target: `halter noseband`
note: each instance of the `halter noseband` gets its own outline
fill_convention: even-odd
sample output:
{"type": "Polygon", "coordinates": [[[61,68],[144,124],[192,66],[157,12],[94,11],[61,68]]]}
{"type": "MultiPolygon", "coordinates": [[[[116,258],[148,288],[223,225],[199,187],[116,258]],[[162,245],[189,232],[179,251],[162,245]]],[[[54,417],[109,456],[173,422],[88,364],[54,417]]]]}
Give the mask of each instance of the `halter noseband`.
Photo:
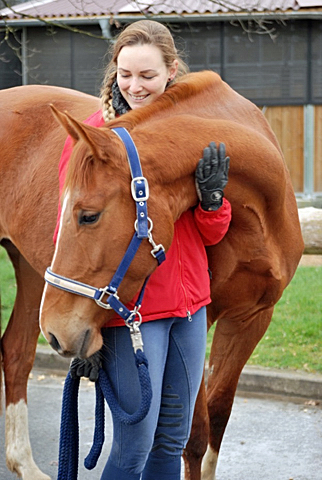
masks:
{"type": "Polygon", "coordinates": [[[136,219],[134,225],[135,232],[122,260],[115,273],[110,283],[105,288],[97,288],[74,280],[55,273],[48,267],[45,273],[45,281],[49,284],[65,291],[87,297],[93,299],[100,306],[105,309],[112,309],[123,318],[126,324],[130,329],[134,350],[141,348],[139,345],[139,339],[135,340],[135,336],[138,336],[138,328],[142,320],[139,311],[141,304],[147,279],[142,288],[134,309],[131,311],[120,301],[117,290],[127,271],[143,239],[147,238],[153,247],[151,251],[152,256],[157,259],[159,266],[165,259],[165,250],[162,244],[157,245],[154,241],[152,235],[153,224],[147,213],[147,201],[149,197],[149,189],[147,179],[143,176],[139,156],[135,145],[128,131],[125,128],[119,127],[111,130],[121,139],[125,146],[126,150],[132,178],[131,185],[131,190],[132,196],[136,204],[136,219]],[[138,321],[134,321],[136,316],[139,317],[138,321]],[[103,300],[107,295],[107,300],[103,300]]]}

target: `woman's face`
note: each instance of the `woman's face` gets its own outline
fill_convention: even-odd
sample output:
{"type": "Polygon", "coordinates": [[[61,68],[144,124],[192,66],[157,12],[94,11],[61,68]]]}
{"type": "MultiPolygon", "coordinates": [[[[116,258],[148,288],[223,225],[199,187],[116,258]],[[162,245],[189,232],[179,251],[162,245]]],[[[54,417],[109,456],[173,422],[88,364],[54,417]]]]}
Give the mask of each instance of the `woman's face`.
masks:
{"type": "Polygon", "coordinates": [[[178,67],[178,63],[175,59],[172,66],[169,69],[165,64],[163,59],[161,50],[154,45],[148,44],[128,46],[123,47],[120,52],[117,59],[117,80],[121,93],[131,108],[136,109],[150,104],[164,92],[167,82],[175,77],[178,67]]]}

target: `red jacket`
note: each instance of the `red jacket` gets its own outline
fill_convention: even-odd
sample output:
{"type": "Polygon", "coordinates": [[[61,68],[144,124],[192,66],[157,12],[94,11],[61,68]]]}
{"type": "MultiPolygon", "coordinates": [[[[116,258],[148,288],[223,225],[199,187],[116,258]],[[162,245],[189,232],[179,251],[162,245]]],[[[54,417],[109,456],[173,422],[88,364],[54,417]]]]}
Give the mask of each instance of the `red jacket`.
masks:
{"type": "MultiPolygon", "coordinates": [[[[204,246],[217,244],[223,238],[227,231],[231,220],[231,206],[225,197],[223,205],[218,211],[205,211],[198,205],[195,209],[191,209],[183,213],[175,223],[174,236],[172,243],[166,255],[166,261],[161,264],[150,277],[146,287],[140,312],[144,321],[173,317],[183,317],[194,314],[198,309],[210,303],[210,285],[206,252],[204,246]]],[[[66,169],[73,144],[68,136],[59,165],[59,174],[60,192],[62,189],[66,174],[66,169]]],[[[98,127],[104,124],[101,111],[97,111],[84,122],[98,127]]],[[[124,325],[124,321],[116,314],[113,319],[109,321],[107,326],[115,326],[124,325]]],[[[57,224],[54,236],[56,242],[60,216],[60,206],[59,208],[57,224]]],[[[135,304],[136,297],[127,306],[131,310],[135,304]]]]}

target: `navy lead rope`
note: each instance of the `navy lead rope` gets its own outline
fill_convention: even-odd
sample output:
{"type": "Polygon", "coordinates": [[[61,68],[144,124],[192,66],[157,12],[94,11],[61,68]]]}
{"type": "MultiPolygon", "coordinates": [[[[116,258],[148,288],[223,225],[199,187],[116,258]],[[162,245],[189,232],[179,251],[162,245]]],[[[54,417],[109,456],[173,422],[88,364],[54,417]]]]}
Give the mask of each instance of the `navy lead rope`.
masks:
{"type": "Polygon", "coordinates": [[[69,371],[66,379],[64,388],[61,420],[60,433],[59,456],[58,475],[58,479],[65,480],[73,480],[77,478],[78,471],[79,441],[78,414],[78,410],[77,406],[78,402],[78,394],[80,378],[72,379],[69,371]]]}
{"type": "MultiPolygon", "coordinates": [[[[105,420],[104,397],[114,417],[126,425],[133,425],[140,422],[147,414],[150,407],[152,396],[152,391],[151,382],[148,370],[148,363],[145,355],[141,350],[137,350],[135,354],[135,360],[138,371],[139,380],[141,388],[141,404],[138,410],[132,414],[129,414],[120,407],[107,374],[102,368],[99,372],[99,377],[95,384],[96,392],[95,425],[93,444],[89,453],[85,459],[84,464],[88,470],[95,468],[103,447],[105,436],[105,420]]],[[[69,371],[64,386],[60,436],[58,476],[58,480],[76,480],[78,475],[79,441],[78,410],[78,395],[80,380],[79,378],[72,379],[69,371]]]]}

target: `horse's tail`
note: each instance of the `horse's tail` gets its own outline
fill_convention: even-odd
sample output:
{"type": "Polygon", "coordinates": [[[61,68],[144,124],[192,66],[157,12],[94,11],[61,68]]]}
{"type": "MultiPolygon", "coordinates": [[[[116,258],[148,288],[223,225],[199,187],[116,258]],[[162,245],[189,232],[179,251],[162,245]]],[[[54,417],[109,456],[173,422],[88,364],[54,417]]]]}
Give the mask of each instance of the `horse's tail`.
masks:
{"type": "Polygon", "coordinates": [[[2,413],[3,389],[2,372],[3,368],[2,353],[2,334],[1,330],[2,318],[1,297],[1,294],[0,296],[0,416],[2,413]]]}

